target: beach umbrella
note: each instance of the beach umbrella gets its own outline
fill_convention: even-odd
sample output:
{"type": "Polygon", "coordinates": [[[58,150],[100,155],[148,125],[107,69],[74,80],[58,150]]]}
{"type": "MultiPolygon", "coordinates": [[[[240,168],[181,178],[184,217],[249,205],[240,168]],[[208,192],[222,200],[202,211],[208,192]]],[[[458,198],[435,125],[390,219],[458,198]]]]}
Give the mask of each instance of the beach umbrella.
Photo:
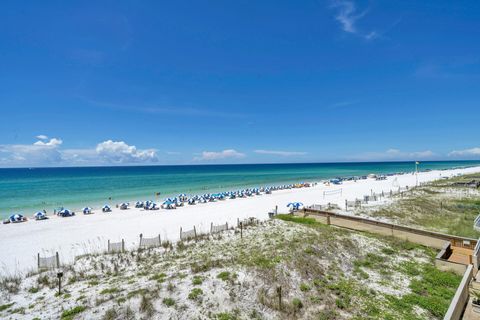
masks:
{"type": "Polygon", "coordinates": [[[12,214],[9,218],[9,220],[13,222],[16,221],[21,221],[23,218],[24,217],[20,214],[12,214]]]}
{"type": "Polygon", "coordinates": [[[295,208],[297,209],[301,206],[303,206],[303,203],[297,202],[292,202],[288,204],[287,207],[295,208]]]}
{"type": "Polygon", "coordinates": [[[60,216],[64,217],[68,217],[73,216],[73,214],[70,210],[66,209],[64,209],[60,211],[59,214],[60,216]]]}
{"type": "Polygon", "coordinates": [[[34,218],[37,220],[42,220],[47,219],[47,217],[44,212],[38,211],[40,212],[36,212],[34,215],[34,218]]]}

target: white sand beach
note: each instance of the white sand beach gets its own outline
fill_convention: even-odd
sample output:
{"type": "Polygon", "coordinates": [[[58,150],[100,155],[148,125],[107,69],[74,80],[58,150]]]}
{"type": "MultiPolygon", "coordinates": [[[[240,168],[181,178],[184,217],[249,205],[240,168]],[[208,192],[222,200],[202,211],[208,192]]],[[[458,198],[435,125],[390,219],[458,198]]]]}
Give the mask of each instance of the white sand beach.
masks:
{"type": "MultiPolygon", "coordinates": [[[[36,258],[38,253],[44,256],[53,255],[56,251],[59,252],[61,263],[71,263],[75,256],[87,253],[106,251],[108,240],[116,242],[124,238],[127,250],[138,247],[140,232],[146,237],[152,237],[160,234],[163,240],[167,239],[173,241],[178,240],[180,227],[186,230],[196,227],[198,232],[208,232],[211,223],[218,224],[223,223],[236,224],[238,218],[255,217],[261,219],[268,219],[268,212],[277,206],[280,212],[288,212],[286,205],[290,202],[299,201],[306,205],[334,203],[343,208],[345,201],[360,198],[371,193],[385,192],[407,186],[412,187],[417,184],[416,174],[409,174],[388,176],[386,180],[378,180],[370,179],[354,181],[346,181],[341,185],[325,185],[320,183],[314,187],[274,191],[271,195],[263,194],[258,196],[180,207],[175,210],[146,211],[142,209],[131,208],[127,210],[113,209],[112,213],[104,213],[98,208],[94,209],[95,214],[85,216],[79,212],[75,217],[65,218],[50,216],[50,220],[40,221],[30,220],[24,223],[0,225],[0,258],[1,274],[13,274],[34,269],[37,262],[36,258]],[[324,197],[323,191],[342,189],[341,193],[324,197]]],[[[424,172],[418,173],[418,184],[456,175],[480,172],[480,167],[424,172]]]]}

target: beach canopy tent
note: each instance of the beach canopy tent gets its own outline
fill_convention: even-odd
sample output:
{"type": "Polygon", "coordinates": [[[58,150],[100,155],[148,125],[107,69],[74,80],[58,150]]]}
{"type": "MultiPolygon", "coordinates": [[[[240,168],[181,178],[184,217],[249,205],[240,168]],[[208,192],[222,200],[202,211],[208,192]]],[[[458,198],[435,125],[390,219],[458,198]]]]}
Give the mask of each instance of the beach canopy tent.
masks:
{"type": "Polygon", "coordinates": [[[8,218],[9,222],[13,223],[26,221],[26,218],[22,217],[24,216],[20,214],[13,214],[8,218]]]}
{"type": "Polygon", "coordinates": [[[129,204],[130,203],[123,203],[119,206],[121,210],[124,210],[128,208],[129,204]]]}
{"type": "Polygon", "coordinates": [[[86,207],[82,209],[84,215],[85,214],[91,214],[92,212],[92,208],[88,207],[86,207]]]}
{"type": "Polygon", "coordinates": [[[144,207],[144,203],[140,201],[138,201],[135,203],[135,207],[137,208],[141,208],[144,207]]]}
{"type": "Polygon", "coordinates": [[[102,207],[102,211],[105,212],[110,212],[112,211],[110,207],[111,206],[105,205],[102,207]]]}
{"type": "Polygon", "coordinates": [[[166,209],[175,209],[176,207],[176,206],[175,202],[168,200],[167,200],[163,202],[162,207],[166,209]]]}
{"type": "Polygon", "coordinates": [[[38,212],[34,214],[34,218],[37,220],[43,220],[48,219],[48,218],[44,212],[38,211],[40,212],[38,212]]]}
{"type": "Polygon", "coordinates": [[[62,217],[70,217],[75,215],[74,213],[67,209],[62,209],[62,210],[58,212],[58,215],[62,217]]]}
{"type": "Polygon", "coordinates": [[[149,204],[150,205],[145,208],[148,210],[157,210],[159,209],[156,203],[152,202],[149,204]]]}

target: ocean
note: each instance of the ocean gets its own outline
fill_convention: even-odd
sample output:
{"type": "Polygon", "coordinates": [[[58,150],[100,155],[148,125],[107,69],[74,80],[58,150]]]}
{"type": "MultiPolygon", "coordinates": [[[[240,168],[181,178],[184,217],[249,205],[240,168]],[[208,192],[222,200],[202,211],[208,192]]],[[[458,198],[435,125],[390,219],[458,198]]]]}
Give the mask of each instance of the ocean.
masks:
{"type": "MultiPolygon", "coordinates": [[[[64,207],[76,210],[85,206],[98,207],[107,203],[111,205],[121,202],[152,199],[159,201],[179,193],[200,194],[242,189],[242,188],[326,179],[337,177],[358,176],[373,173],[381,174],[403,172],[411,172],[415,170],[415,162],[378,162],[364,163],[332,163],[213,165],[150,166],[93,167],[44,168],[16,168],[0,169],[0,217],[4,218],[13,213],[21,213],[29,216],[35,212],[44,209],[51,213],[54,208],[64,207]]],[[[437,161],[435,162],[422,162],[419,166],[419,170],[442,169],[480,165],[480,161],[437,161]]]]}

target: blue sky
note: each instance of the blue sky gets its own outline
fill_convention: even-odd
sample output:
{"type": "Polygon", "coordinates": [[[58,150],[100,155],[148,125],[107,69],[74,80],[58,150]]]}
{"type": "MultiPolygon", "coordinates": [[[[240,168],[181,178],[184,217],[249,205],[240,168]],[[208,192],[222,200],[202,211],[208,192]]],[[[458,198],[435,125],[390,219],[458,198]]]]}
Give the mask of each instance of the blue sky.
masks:
{"type": "Polygon", "coordinates": [[[480,155],[478,124],[480,117],[480,2],[476,1],[305,1],[98,1],[66,2],[58,1],[2,1],[0,15],[0,167],[76,165],[230,163],[457,159],[478,159],[480,155]]]}

